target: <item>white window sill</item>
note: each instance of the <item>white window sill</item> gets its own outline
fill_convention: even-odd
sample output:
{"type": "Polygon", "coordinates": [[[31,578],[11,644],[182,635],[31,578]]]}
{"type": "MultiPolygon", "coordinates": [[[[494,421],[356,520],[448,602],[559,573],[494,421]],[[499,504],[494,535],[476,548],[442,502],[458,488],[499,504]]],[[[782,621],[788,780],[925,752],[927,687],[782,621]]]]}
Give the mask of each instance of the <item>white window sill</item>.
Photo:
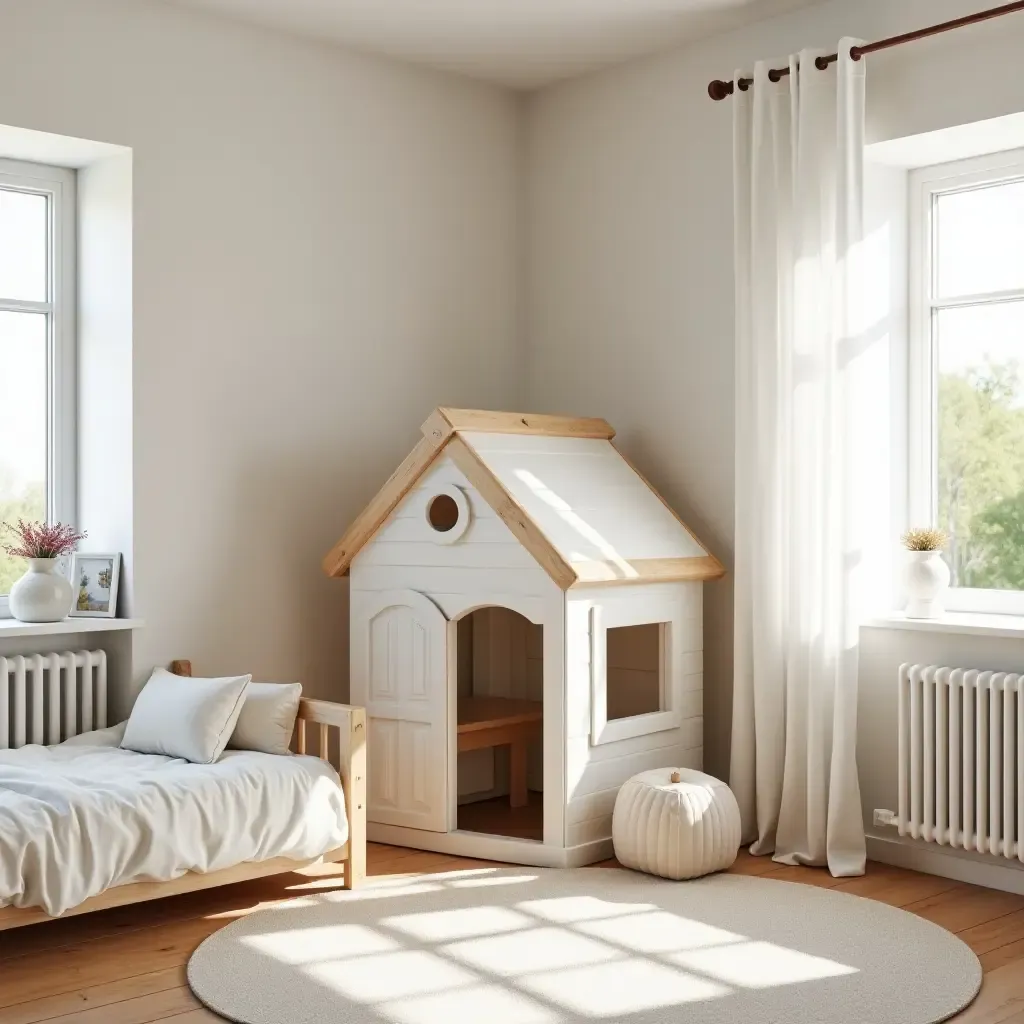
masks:
{"type": "Polygon", "coordinates": [[[901,613],[892,613],[867,620],[863,625],[870,628],[874,628],[1011,638],[1024,638],[1024,616],[1004,614],[953,612],[947,612],[939,619],[912,619],[901,613]]]}
{"type": "Polygon", "coordinates": [[[58,635],[138,629],[145,625],[142,619],[130,619],[77,617],[51,623],[26,623],[10,618],[0,618],[0,640],[8,638],[31,636],[58,635]]]}

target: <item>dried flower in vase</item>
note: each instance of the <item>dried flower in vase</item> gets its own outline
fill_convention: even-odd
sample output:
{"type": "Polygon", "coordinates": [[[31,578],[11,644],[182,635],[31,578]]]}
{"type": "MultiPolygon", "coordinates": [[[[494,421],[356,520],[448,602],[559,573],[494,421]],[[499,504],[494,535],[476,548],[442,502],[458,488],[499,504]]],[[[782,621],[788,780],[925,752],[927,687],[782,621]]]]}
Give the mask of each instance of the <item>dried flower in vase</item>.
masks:
{"type": "Polygon", "coordinates": [[[924,528],[911,528],[901,536],[901,544],[909,551],[940,551],[946,546],[948,539],[946,532],[939,528],[928,527],[924,528]]]}
{"type": "Polygon", "coordinates": [[[75,528],[69,525],[60,523],[52,524],[26,521],[19,518],[15,524],[2,523],[2,531],[13,536],[15,541],[3,544],[3,549],[9,556],[30,559],[49,559],[61,557],[72,553],[87,534],[77,532],[75,528]]]}

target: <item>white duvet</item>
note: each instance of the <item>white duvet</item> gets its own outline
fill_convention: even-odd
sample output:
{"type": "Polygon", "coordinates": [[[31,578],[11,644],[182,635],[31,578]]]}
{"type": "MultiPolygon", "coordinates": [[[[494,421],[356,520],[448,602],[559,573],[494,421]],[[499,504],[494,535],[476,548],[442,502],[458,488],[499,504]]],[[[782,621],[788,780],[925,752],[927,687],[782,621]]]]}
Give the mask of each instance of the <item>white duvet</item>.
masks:
{"type": "Polygon", "coordinates": [[[248,862],[280,857],[310,860],[345,843],[348,831],[340,780],[331,767],[317,758],[228,750],[215,765],[199,765],[164,756],[140,754],[118,748],[124,724],[52,746],[32,745],[0,752],[0,905],[39,906],[55,916],[110,887],[137,881],[166,881],[190,871],[209,872],[248,862]]]}

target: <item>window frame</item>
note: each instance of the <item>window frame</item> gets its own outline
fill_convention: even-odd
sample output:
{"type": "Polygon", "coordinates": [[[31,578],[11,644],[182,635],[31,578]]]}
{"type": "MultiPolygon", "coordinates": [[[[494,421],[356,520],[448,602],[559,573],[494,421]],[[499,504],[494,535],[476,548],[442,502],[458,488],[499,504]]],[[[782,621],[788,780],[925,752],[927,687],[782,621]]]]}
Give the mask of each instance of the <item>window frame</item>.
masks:
{"type": "Polygon", "coordinates": [[[681,712],[676,702],[674,680],[680,678],[681,667],[680,662],[681,653],[673,642],[673,620],[668,607],[664,616],[654,614],[643,602],[611,601],[593,605],[590,610],[591,664],[591,713],[590,746],[597,746],[678,728],[681,724],[681,712]],[[629,717],[609,720],[607,716],[607,633],[610,628],[658,624],[660,633],[660,710],[629,717]]]}
{"type": "MultiPolygon", "coordinates": [[[[929,524],[937,522],[937,375],[934,322],[936,313],[943,309],[1024,300],[1024,287],[941,299],[934,297],[937,240],[934,228],[934,213],[940,194],[1024,179],[1024,148],[914,169],[910,173],[909,231],[908,432],[908,512],[912,524],[929,524]]],[[[950,587],[944,604],[949,611],[1024,615],[1024,591],[950,587]]]]}
{"type": "MultiPolygon", "coordinates": [[[[77,524],[77,178],[74,169],[0,158],[0,187],[43,195],[48,198],[48,227],[50,234],[47,299],[42,302],[13,299],[0,295],[0,311],[43,313],[48,316],[47,359],[47,513],[49,520],[77,524]]],[[[0,594],[0,619],[10,617],[8,594],[0,594]]]]}

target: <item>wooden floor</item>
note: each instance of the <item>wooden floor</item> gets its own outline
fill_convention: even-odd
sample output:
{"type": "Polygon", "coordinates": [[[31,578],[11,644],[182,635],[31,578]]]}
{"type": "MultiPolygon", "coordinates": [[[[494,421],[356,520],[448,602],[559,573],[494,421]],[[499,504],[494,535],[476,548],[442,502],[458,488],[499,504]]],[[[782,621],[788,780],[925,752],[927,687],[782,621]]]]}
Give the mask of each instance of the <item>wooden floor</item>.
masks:
{"type": "MultiPolygon", "coordinates": [[[[222,1019],[199,1006],[186,987],[184,967],[193,949],[203,938],[235,918],[273,902],[311,890],[341,888],[337,866],[328,866],[317,876],[290,874],[0,933],[0,1024],[29,1024],[45,1020],[61,1024],[140,1024],[165,1019],[174,1024],[208,1024],[222,1019]]],[[[960,1024],[1024,1023],[1024,898],[873,863],[865,877],[840,882],[819,869],[783,867],[743,853],[733,871],[830,887],[905,908],[957,933],[978,953],[986,973],[982,992],[974,1004],[955,1019],[960,1024]]],[[[379,876],[451,870],[475,863],[447,856],[376,845],[369,850],[369,874],[379,876]]]]}
{"type": "Polygon", "coordinates": [[[507,796],[460,805],[458,809],[457,827],[462,830],[492,835],[543,841],[543,793],[528,791],[528,804],[520,808],[511,808],[507,796]]]}

